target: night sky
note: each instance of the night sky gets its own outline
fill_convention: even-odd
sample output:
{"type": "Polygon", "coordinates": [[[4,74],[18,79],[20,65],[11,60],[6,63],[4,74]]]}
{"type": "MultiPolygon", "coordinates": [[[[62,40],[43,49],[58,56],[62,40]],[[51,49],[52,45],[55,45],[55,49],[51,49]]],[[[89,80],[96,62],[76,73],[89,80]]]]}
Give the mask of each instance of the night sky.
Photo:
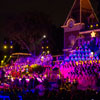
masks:
{"type": "Polygon", "coordinates": [[[7,18],[8,17],[11,15],[23,12],[28,12],[39,11],[45,13],[49,15],[53,23],[57,25],[58,26],[63,25],[64,22],[66,18],[68,12],[71,7],[71,4],[72,6],[74,0],[0,0],[0,23],[1,27],[2,25],[7,18]]]}
{"type": "Polygon", "coordinates": [[[52,23],[58,27],[62,26],[63,25],[69,11],[72,5],[74,0],[0,0],[0,1],[0,47],[2,43],[4,38],[6,35],[6,33],[3,33],[1,30],[2,30],[4,25],[6,25],[7,21],[9,18],[9,17],[17,14],[20,15],[21,13],[34,12],[32,13],[36,12],[40,12],[45,14],[48,15],[52,23]]]}
{"type": "MultiPolygon", "coordinates": [[[[1,30],[3,25],[7,23],[6,22],[9,17],[10,16],[15,14],[19,14],[25,12],[32,12],[37,11],[42,12],[48,15],[50,18],[53,24],[54,24],[59,27],[63,25],[68,13],[71,8],[74,1],[75,0],[0,0],[0,30],[1,30]]],[[[96,11],[97,7],[97,6],[99,2],[99,0],[91,0],[93,5],[95,8],[96,11]]],[[[4,35],[4,33],[3,35],[1,31],[0,33],[0,37],[4,35]]],[[[0,40],[2,39],[1,37],[0,40]]]]}
{"type": "MultiPolygon", "coordinates": [[[[71,7],[74,1],[75,0],[0,0],[0,25],[1,27],[8,17],[14,14],[20,13],[27,12],[39,11],[45,13],[49,15],[52,21],[55,25],[59,26],[63,25],[64,22],[71,7]]],[[[99,0],[91,0],[93,3],[95,7],[95,9],[97,9],[95,5],[97,5],[98,2],[99,4],[99,0]]]]}

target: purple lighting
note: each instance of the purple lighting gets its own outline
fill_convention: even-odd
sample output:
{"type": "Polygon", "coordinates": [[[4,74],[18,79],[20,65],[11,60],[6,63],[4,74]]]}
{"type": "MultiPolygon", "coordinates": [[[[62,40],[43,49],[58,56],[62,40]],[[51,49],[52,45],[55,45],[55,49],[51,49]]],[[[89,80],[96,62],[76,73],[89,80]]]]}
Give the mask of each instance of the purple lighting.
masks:
{"type": "Polygon", "coordinates": [[[11,44],[14,42],[10,41],[10,45],[11,44]]]}
{"type": "Polygon", "coordinates": [[[5,44],[8,42],[4,41],[4,45],[5,44]]]}

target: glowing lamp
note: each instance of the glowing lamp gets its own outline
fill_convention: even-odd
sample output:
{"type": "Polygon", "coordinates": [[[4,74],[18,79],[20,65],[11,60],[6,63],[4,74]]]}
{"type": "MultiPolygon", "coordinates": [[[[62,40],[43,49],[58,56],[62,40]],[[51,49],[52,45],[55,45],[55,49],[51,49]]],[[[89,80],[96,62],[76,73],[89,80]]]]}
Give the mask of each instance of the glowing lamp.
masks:
{"type": "Polygon", "coordinates": [[[46,38],[46,35],[43,35],[43,38],[46,38]]]}
{"type": "Polygon", "coordinates": [[[10,49],[13,49],[13,46],[10,46],[10,49]]]}
{"type": "Polygon", "coordinates": [[[82,60],[82,64],[83,66],[83,62],[82,60]]]}
{"type": "Polygon", "coordinates": [[[5,61],[1,60],[1,64],[2,63],[5,61]]]}
{"type": "Polygon", "coordinates": [[[51,51],[47,51],[48,55],[50,52],[51,51]]]}
{"type": "Polygon", "coordinates": [[[42,62],[44,60],[44,56],[42,56],[41,59],[42,62]]]}
{"type": "Polygon", "coordinates": [[[45,51],[42,52],[45,53],[45,51]]]}
{"type": "Polygon", "coordinates": [[[7,58],[6,54],[4,57],[5,58],[7,58]]]}
{"type": "Polygon", "coordinates": [[[44,56],[43,56],[40,58],[44,59],[44,56]]]}
{"type": "Polygon", "coordinates": [[[96,24],[96,28],[97,27],[100,25],[96,24]]]}
{"type": "Polygon", "coordinates": [[[48,45],[46,48],[48,49],[48,45]]]}
{"type": "Polygon", "coordinates": [[[76,62],[76,65],[78,65],[78,62],[76,62]]]}
{"type": "Polygon", "coordinates": [[[91,65],[92,64],[92,60],[90,60],[91,65]]]}
{"type": "Polygon", "coordinates": [[[93,28],[93,25],[90,25],[90,28],[93,28]]]}
{"type": "Polygon", "coordinates": [[[42,48],[43,49],[44,49],[43,45],[42,48]]]}
{"type": "Polygon", "coordinates": [[[91,52],[91,55],[93,55],[93,52],[91,52]]]}
{"type": "Polygon", "coordinates": [[[98,62],[100,63],[100,59],[98,62]]]}
{"type": "Polygon", "coordinates": [[[94,31],[91,33],[91,37],[95,37],[96,33],[94,31]]]}
{"type": "Polygon", "coordinates": [[[8,46],[4,45],[4,49],[7,49],[7,47],[8,46]]]}

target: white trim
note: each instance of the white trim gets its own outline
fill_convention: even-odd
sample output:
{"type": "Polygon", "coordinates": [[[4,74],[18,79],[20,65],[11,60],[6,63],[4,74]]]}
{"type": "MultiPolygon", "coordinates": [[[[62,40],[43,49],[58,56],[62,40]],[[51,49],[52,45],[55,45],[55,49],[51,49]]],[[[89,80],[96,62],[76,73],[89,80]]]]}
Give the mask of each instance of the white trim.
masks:
{"type": "MultiPolygon", "coordinates": [[[[75,23],[74,26],[81,25],[86,25],[83,23],[75,23]]],[[[65,28],[69,26],[67,24],[62,26],[61,27],[61,28],[65,28]]]]}
{"type": "Polygon", "coordinates": [[[80,32],[78,33],[81,34],[87,34],[93,32],[91,31],[100,32],[100,29],[95,29],[93,30],[86,31],[80,32]]]}
{"type": "MultiPolygon", "coordinates": [[[[66,24],[70,16],[75,5],[77,1],[78,0],[75,0],[73,4],[71,9],[70,10],[66,19],[63,25],[64,26],[66,26],[66,24]]],[[[99,21],[95,12],[90,1],[91,0],[87,0],[88,4],[89,2],[90,8],[97,21],[98,23],[99,21]]],[[[80,2],[80,9],[79,7],[80,12],[78,13],[80,13],[79,17],[80,15],[80,24],[82,21],[82,0],[78,1],[80,2]]]]}
{"type": "Polygon", "coordinates": [[[70,11],[69,12],[67,17],[64,23],[64,27],[65,26],[70,15],[74,6],[76,2],[76,0],[75,0],[72,6],[70,11]]]}
{"type": "MultiPolygon", "coordinates": [[[[67,26],[62,26],[63,29],[64,27],[64,33],[67,32],[80,31],[80,30],[84,28],[84,23],[75,23],[77,24],[73,24],[75,25],[71,28],[66,25],[67,26]]],[[[78,33],[79,33],[80,32],[78,32],[78,33]]]]}

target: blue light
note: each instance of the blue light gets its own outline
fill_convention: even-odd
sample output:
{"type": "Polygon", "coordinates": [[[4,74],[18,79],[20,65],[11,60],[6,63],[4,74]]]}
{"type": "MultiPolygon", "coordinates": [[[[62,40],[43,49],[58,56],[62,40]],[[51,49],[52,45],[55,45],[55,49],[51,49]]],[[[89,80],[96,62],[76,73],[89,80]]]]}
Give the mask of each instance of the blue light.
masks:
{"type": "Polygon", "coordinates": [[[11,44],[14,42],[10,41],[10,45],[11,44]]]}
{"type": "Polygon", "coordinates": [[[7,96],[0,95],[0,100],[2,99],[4,100],[8,99],[6,100],[10,100],[10,98],[11,97],[7,96]]]}

